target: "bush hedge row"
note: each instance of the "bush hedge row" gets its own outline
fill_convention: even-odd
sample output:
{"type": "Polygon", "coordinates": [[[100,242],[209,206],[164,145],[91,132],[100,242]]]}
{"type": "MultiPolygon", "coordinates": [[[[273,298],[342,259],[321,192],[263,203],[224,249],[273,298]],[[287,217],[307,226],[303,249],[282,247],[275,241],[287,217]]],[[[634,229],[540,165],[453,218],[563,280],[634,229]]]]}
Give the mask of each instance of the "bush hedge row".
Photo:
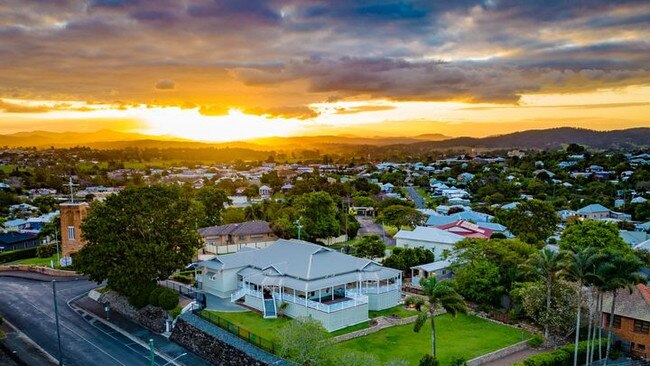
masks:
{"type": "Polygon", "coordinates": [[[47,258],[53,256],[56,252],[56,248],[55,244],[46,244],[42,245],[37,246],[37,256],[41,258],[47,258]]]}
{"type": "Polygon", "coordinates": [[[139,309],[149,304],[155,306],[161,307],[165,310],[172,310],[179,304],[179,295],[171,289],[157,286],[153,287],[136,293],[128,298],[131,305],[139,309]]]}
{"type": "Polygon", "coordinates": [[[3,263],[11,262],[23,259],[34,258],[37,254],[37,248],[36,247],[32,248],[20,250],[17,250],[0,253],[0,264],[3,263]]]}
{"type": "MultiPolygon", "coordinates": [[[[513,366],[561,366],[573,364],[574,350],[574,344],[572,343],[563,346],[553,351],[541,353],[531,356],[521,362],[513,364],[513,366]]],[[[583,341],[579,343],[578,352],[578,364],[584,364],[586,360],[586,354],[588,341],[583,341]]],[[[594,354],[594,360],[598,360],[598,355],[596,351],[594,354]]],[[[595,344],[598,344],[597,339],[595,344]]]]}

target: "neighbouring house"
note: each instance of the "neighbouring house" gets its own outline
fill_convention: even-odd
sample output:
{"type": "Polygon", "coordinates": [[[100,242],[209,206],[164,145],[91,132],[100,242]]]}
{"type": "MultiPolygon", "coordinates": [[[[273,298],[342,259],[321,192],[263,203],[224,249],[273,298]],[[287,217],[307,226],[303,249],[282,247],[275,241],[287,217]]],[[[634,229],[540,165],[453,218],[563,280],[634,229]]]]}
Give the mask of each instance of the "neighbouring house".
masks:
{"type": "Polygon", "coordinates": [[[469,238],[488,239],[492,236],[493,232],[492,230],[482,227],[477,224],[467,221],[463,220],[459,220],[437,227],[439,229],[462,236],[462,237],[469,238]]]}
{"type": "Polygon", "coordinates": [[[650,234],[646,232],[642,231],[636,231],[620,230],[619,235],[623,240],[625,242],[632,247],[634,247],[639,244],[645,241],[650,239],[650,234]]]}
{"type": "Polygon", "coordinates": [[[28,225],[28,221],[24,219],[12,219],[14,220],[9,220],[4,223],[3,225],[5,230],[8,231],[20,231],[25,229],[28,225]]]}
{"type": "Polygon", "coordinates": [[[448,260],[442,260],[434,262],[411,267],[411,282],[413,286],[417,287],[421,287],[420,284],[421,279],[429,278],[434,277],[438,280],[444,280],[449,279],[453,277],[453,273],[451,269],[452,262],[448,260]]]}
{"type": "MultiPolygon", "coordinates": [[[[621,345],[621,349],[629,353],[634,356],[647,359],[650,351],[650,287],[644,284],[639,284],[634,287],[632,292],[625,290],[618,291],[612,329],[614,334],[615,344],[621,345]]],[[[609,328],[610,312],[612,299],[611,294],[606,294],[603,300],[603,307],[605,315],[603,325],[605,329],[609,328]]]]}
{"type": "MultiPolygon", "coordinates": [[[[82,202],[84,203],[62,203],[60,206],[61,253],[64,258],[69,258],[80,250],[85,243],[82,237],[81,226],[82,220],[86,217],[89,207],[88,203],[82,202]]],[[[65,263],[71,263],[71,259],[66,259],[65,263]]]]}
{"type": "Polygon", "coordinates": [[[263,198],[270,198],[272,194],[272,189],[269,187],[265,185],[259,187],[258,193],[259,191],[259,196],[263,198]]]}
{"type": "Polygon", "coordinates": [[[21,233],[13,231],[5,233],[0,233],[0,252],[14,250],[27,249],[35,247],[39,245],[39,241],[38,237],[34,234],[30,233],[21,233]]]}
{"type": "Polygon", "coordinates": [[[580,209],[576,212],[579,217],[584,219],[601,220],[605,220],[609,219],[616,220],[631,220],[631,215],[623,213],[615,212],[599,204],[591,204],[580,209]]]}
{"type": "Polygon", "coordinates": [[[207,227],[199,229],[199,233],[205,244],[203,248],[199,250],[199,255],[206,255],[223,254],[236,252],[243,248],[264,248],[276,241],[278,238],[273,232],[268,222],[264,221],[250,221],[246,222],[207,227]]]}
{"type": "Polygon", "coordinates": [[[396,306],[401,298],[402,271],[384,267],[376,262],[347,255],[331,249],[303,241],[281,239],[263,249],[248,249],[234,254],[220,255],[199,264],[202,269],[202,286],[207,295],[207,307],[211,308],[211,302],[224,301],[215,298],[229,298],[232,302],[243,301],[244,305],[258,310],[267,318],[277,317],[278,308],[282,303],[286,303],[283,313],[290,317],[310,317],[320,321],[329,332],[367,321],[369,310],[380,310],[396,306]]]}
{"type": "Polygon", "coordinates": [[[406,248],[418,248],[431,250],[436,258],[443,255],[443,251],[451,251],[456,243],[464,239],[464,237],[441,229],[429,227],[418,226],[412,231],[404,230],[400,230],[394,237],[397,247],[406,248]]]}

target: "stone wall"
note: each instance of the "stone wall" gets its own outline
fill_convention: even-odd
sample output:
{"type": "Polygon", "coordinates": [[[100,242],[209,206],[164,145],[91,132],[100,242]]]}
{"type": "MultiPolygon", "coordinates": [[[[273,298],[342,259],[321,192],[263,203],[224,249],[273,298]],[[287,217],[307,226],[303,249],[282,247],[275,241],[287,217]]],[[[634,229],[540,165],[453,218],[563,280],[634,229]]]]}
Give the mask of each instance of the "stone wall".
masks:
{"type": "Polygon", "coordinates": [[[188,312],[179,316],[169,339],[180,344],[189,350],[199,355],[215,365],[232,366],[265,366],[269,365],[286,366],[291,365],[287,361],[265,352],[230,333],[188,312]]]}
{"type": "Polygon", "coordinates": [[[467,363],[468,366],[477,366],[506,357],[510,355],[528,348],[528,341],[522,341],[522,342],[512,345],[484,355],[478,357],[470,360],[467,363]]]}
{"type": "Polygon", "coordinates": [[[158,333],[161,333],[165,331],[166,312],[161,308],[148,305],[138,310],[131,305],[126,297],[121,295],[114,291],[109,290],[101,296],[98,302],[103,303],[108,302],[112,310],[117,312],[125,316],[131,320],[140,324],[158,333]]]}

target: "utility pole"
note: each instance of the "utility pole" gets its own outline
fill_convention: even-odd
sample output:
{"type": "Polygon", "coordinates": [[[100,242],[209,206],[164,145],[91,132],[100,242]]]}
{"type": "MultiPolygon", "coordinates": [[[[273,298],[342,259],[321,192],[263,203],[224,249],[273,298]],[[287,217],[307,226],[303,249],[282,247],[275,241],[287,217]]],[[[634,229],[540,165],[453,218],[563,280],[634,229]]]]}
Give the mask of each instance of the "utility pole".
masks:
{"type": "Polygon", "coordinates": [[[295,223],[297,227],[298,233],[298,240],[301,240],[301,232],[302,226],[301,221],[301,217],[299,217],[296,221],[295,223]]]}
{"type": "Polygon", "coordinates": [[[74,195],[73,188],[74,186],[78,186],[77,184],[73,184],[72,177],[71,175],[69,178],[69,183],[68,183],[70,195],[71,203],[74,203],[74,195]]]}
{"type": "Polygon", "coordinates": [[[58,231],[56,225],[54,229],[55,231],[55,242],[57,257],[57,262],[59,266],[61,266],[60,259],[59,247],[58,236],[58,231]]]}
{"type": "Polygon", "coordinates": [[[63,358],[61,344],[61,340],[59,322],[58,312],[58,308],[56,294],[56,280],[53,280],[52,283],[53,297],[55,316],[55,320],[57,336],[58,346],[58,360],[59,366],[63,366],[63,358]]]}

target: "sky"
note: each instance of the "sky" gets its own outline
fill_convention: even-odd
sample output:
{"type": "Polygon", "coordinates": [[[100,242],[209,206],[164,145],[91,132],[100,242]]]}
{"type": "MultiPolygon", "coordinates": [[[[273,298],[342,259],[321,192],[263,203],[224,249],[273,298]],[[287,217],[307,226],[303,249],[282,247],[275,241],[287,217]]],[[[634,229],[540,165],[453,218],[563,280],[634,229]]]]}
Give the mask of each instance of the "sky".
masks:
{"type": "Polygon", "coordinates": [[[485,136],[523,130],[567,126],[606,130],[650,126],[650,2],[603,0],[370,1],[148,0],[4,0],[0,2],[0,134],[37,130],[56,131],[92,131],[105,129],[180,137],[205,141],[227,141],[269,136],[319,135],[408,136],[437,133],[452,136],[485,136]]]}

